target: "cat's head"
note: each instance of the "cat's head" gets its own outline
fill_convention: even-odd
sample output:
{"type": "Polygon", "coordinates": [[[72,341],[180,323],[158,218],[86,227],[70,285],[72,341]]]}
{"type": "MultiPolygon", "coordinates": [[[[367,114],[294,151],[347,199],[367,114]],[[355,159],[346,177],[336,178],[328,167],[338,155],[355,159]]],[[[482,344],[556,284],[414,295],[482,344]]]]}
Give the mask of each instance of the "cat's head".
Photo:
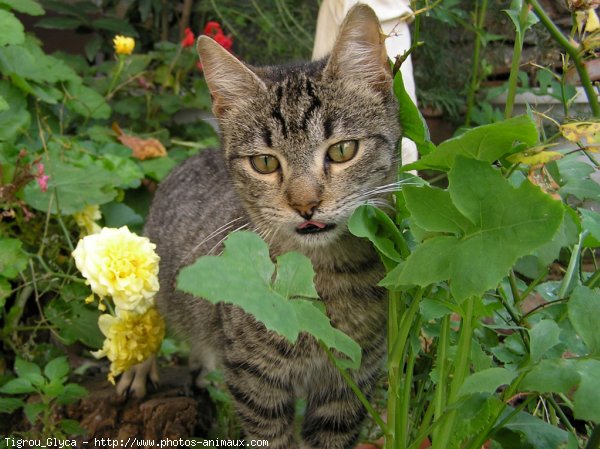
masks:
{"type": "Polygon", "coordinates": [[[397,145],[400,135],[397,113],[398,107],[392,89],[392,77],[378,20],[373,11],[365,5],[357,5],[348,13],[331,54],[323,60],[299,65],[254,68],[243,64],[209,37],[199,37],[198,49],[207,83],[213,97],[213,110],[220,125],[225,161],[249,215],[259,230],[269,235],[269,240],[289,241],[299,248],[325,245],[335,242],[347,232],[347,220],[356,207],[377,195],[377,188],[394,181],[397,170],[397,145]]]}

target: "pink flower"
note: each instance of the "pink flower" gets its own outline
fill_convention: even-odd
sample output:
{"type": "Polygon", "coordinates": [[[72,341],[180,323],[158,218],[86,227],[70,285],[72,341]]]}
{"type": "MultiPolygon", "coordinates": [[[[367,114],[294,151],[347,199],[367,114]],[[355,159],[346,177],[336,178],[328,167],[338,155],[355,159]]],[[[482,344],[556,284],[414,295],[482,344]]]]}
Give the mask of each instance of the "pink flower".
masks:
{"type": "Polygon", "coordinates": [[[43,164],[39,163],[37,166],[37,172],[36,179],[39,186],[42,191],[42,192],[46,192],[48,189],[48,185],[49,177],[45,172],[45,168],[43,164]]]}

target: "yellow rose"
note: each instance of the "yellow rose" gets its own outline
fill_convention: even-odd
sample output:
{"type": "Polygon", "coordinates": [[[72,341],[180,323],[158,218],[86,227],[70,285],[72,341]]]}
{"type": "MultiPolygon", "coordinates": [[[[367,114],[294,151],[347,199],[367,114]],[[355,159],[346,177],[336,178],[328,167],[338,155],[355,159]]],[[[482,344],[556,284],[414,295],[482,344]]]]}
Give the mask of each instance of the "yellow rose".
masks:
{"type": "Polygon", "coordinates": [[[100,210],[98,205],[90,205],[85,207],[82,211],[72,214],[78,226],[83,230],[84,230],[86,235],[94,234],[100,232],[101,228],[96,222],[96,221],[101,219],[101,215],[100,210]]]}
{"type": "Polygon", "coordinates": [[[134,365],[140,363],[158,351],[165,334],[165,325],[162,318],[155,308],[150,308],[143,315],[124,311],[120,311],[116,317],[108,314],[101,315],[98,322],[100,330],[106,337],[102,349],[92,353],[96,358],[107,357],[111,362],[108,380],[114,384],[114,378],[134,365]]]}
{"type": "Polygon", "coordinates": [[[122,310],[143,313],[150,307],[154,305],[154,296],[159,289],[158,277],[159,264],[160,257],[154,252],[155,246],[146,237],[142,237],[130,232],[125,226],[118,229],[110,228],[102,228],[99,233],[86,236],[79,241],[73,255],[77,267],[90,286],[93,292],[102,298],[111,296],[117,309],[122,310]]]}
{"type": "Polygon", "coordinates": [[[115,51],[118,55],[129,55],[132,53],[135,46],[135,40],[132,38],[120,35],[117,35],[113,40],[115,51]]]}

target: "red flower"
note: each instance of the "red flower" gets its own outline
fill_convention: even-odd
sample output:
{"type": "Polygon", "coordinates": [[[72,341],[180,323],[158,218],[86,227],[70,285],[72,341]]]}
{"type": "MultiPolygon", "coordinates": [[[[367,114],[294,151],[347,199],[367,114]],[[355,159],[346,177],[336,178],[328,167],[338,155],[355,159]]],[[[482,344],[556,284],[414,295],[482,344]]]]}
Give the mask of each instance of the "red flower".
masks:
{"type": "Polygon", "coordinates": [[[214,21],[212,21],[207,23],[204,29],[204,35],[211,37],[224,48],[229,51],[230,51],[233,45],[233,41],[231,37],[224,34],[220,24],[214,21]]]}
{"type": "Polygon", "coordinates": [[[185,28],[184,33],[185,33],[185,37],[184,38],[181,42],[182,47],[184,47],[184,48],[193,46],[195,41],[195,37],[191,29],[189,28],[185,28]]]}
{"type": "Polygon", "coordinates": [[[207,35],[208,36],[213,37],[215,34],[220,33],[222,34],[223,32],[219,23],[214,21],[210,21],[205,26],[203,34],[207,35]]]}

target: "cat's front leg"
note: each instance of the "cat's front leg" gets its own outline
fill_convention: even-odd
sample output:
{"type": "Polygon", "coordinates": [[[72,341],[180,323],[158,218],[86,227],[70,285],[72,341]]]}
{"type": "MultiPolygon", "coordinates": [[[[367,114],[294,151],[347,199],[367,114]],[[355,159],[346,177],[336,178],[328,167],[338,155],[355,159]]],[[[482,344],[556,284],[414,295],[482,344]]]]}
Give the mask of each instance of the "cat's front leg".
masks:
{"type": "Polygon", "coordinates": [[[233,398],[237,414],[241,424],[246,441],[253,440],[268,440],[270,449],[297,449],[298,445],[294,440],[295,399],[292,386],[284,381],[275,377],[263,366],[253,361],[229,359],[225,364],[225,371],[227,386],[233,398]]]}
{"type": "Polygon", "coordinates": [[[121,375],[116,387],[116,391],[118,395],[122,395],[128,393],[139,399],[143,398],[146,395],[148,379],[154,386],[158,386],[159,377],[156,356],[153,356],[143,362],[135,365],[121,375]]]}

